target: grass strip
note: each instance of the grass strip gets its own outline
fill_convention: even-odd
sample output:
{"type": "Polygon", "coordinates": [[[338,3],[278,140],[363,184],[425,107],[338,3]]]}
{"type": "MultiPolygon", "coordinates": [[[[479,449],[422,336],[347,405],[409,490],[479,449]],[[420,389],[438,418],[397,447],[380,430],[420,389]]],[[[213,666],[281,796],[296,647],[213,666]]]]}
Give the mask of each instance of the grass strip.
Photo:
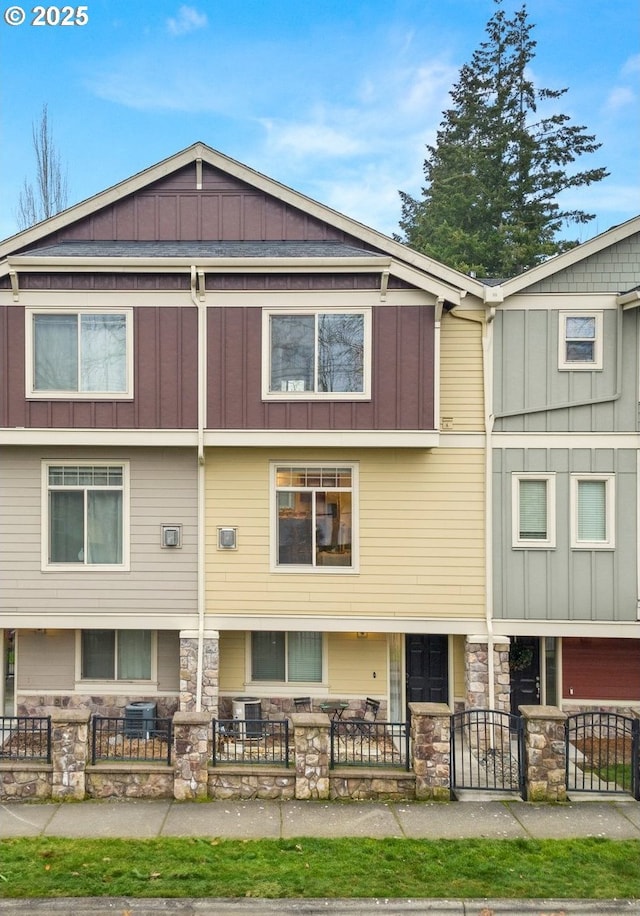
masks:
{"type": "Polygon", "coordinates": [[[93,896],[168,897],[247,897],[280,898],[299,897],[360,898],[381,897],[541,897],[598,899],[640,897],[640,841],[594,838],[566,840],[486,840],[332,839],[259,840],[243,841],[200,838],[113,839],[17,838],[0,842],[0,898],[93,896]]]}

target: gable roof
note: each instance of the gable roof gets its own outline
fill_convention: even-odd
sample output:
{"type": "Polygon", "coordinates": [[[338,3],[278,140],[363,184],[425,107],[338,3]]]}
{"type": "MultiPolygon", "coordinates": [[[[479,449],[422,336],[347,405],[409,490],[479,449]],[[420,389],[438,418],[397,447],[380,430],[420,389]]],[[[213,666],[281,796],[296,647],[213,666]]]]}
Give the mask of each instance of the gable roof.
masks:
{"type": "Polygon", "coordinates": [[[622,241],[635,234],[640,233],[640,216],[636,216],[559,255],[553,257],[515,277],[502,282],[501,287],[505,300],[510,296],[525,289],[590,257],[597,253],[622,241]]]}
{"type": "MultiPolygon", "coordinates": [[[[7,273],[10,267],[37,258],[59,258],[64,256],[60,245],[45,244],[38,250],[37,243],[77,221],[93,214],[193,163],[198,168],[205,163],[312,217],[332,226],[376,249],[367,251],[352,247],[351,251],[333,249],[320,252],[320,243],[298,243],[297,248],[277,247],[274,242],[256,243],[251,247],[232,251],[212,242],[208,255],[201,247],[202,243],[190,243],[182,248],[184,257],[213,258],[252,257],[266,259],[290,258],[345,257],[373,258],[385,255],[392,260],[394,274],[457,305],[468,293],[484,302],[492,299],[492,292],[480,282],[415,251],[383,234],[260,173],[230,158],[201,142],[197,143],[117,184],[7,239],[0,243],[0,275],[7,273]]],[[[145,243],[133,243],[117,255],[107,252],[105,243],[101,242],[85,250],[86,257],[181,257],[177,247],[166,247],[164,256],[157,242],[152,247],[143,247],[145,243]]],[[[70,257],[81,257],[77,248],[67,250],[70,257]]]]}

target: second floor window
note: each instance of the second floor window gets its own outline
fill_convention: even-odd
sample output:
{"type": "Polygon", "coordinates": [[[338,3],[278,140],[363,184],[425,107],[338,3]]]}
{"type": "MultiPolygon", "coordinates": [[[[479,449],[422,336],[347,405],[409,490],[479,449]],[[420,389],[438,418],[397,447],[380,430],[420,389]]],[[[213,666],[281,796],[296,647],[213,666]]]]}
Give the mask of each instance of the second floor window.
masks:
{"type": "Polygon", "coordinates": [[[124,566],[124,509],[125,467],[121,465],[46,465],[48,536],[46,565],[50,567],[65,565],[80,568],[102,566],[124,566]]]}
{"type": "Polygon", "coordinates": [[[304,567],[309,568],[353,568],[353,486],[354,470],[353,466],[293,466],[277,465],[275,470],[276,524],[276,566],[282,568],[304,567]]]}
{"type": "Polygon", "coordinates": [[[560,312],[559,354],[559,369],[602,369],[602,312],[580,313],[560,312]]]}
{"type": "Polygon", "coordinates": [[[61,311],[32,311],[28,317],[28,330],[29,350],[27,395],[35,397],[63,395],[79,397],[129,396],[130,381],[131,319],[128,312],[61,311]]]}
{"type": "Polygon", "coordinates": [[[265,335],[268,341],[268,350],[265,360],[265,396],[283,395],[288,397],[319,396],[363,397],[368,393],[368,313],[361,311],[334,311],[312,312],[272,313],[266,314],[265,335]]]}

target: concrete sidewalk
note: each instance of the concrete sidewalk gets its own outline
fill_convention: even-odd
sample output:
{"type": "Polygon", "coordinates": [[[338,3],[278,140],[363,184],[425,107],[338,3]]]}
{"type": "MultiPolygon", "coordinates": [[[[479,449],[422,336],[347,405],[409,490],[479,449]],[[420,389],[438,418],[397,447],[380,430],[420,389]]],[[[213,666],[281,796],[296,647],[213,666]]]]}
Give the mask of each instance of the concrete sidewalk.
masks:
{"type": "Polygon", "coordinates": [[[401,837],[419,839],[494,838],[555,838],[602,837],[612,839],[640,839],[640,803],[629,800],[576,802],[559,805],[532,804],[519,801],[484,801],[442,803],[396,802],[237,801],[179,802],[167,799],[157,800],[87,800],[81,803],[7,803],[0,806],[0,838],[46,836],[143,839],[162,836],[209,837],[240,839],[315,837],[401,837]]]}
{"type": "MultiPolygon", "coordinates": [[[[315,801],[214,801],[193,803],[168,800],[108,800],[77,803],[11,803],[0,805],[0,839],[13,837],[130,838],[143,839],[166,836],[240,839],[318,837],[402,837],[418,839],[491,838],[555,838],[602,837],[612,839],[640,839],[640,803],[629,800],[576,802],[560,805],[538,805],[515,801],[473,801],[442,803],[319,802],[315,801]]],[[[25,916],[29,914],[76,916],[164,916],[169,913],[196,916],[370,916],[381,913],[385,916],[555,916],[640,916],[640,900],[540,900],[356,899],[289,900],[239,899],[144,899],[100,898],[0,900],[0,916],[25,916]]]]}

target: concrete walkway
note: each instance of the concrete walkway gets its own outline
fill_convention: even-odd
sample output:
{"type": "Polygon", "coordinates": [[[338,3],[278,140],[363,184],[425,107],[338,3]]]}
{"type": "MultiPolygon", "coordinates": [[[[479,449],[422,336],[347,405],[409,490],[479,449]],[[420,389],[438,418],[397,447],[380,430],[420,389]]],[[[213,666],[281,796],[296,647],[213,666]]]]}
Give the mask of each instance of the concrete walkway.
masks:
{"type": "MultiPolygon", "coordinates": [[[[143,839],[166,836],[240,839],[318,837],[401,837],[417,839],[495,838],[527,838],[554,839],[588,837],[640,840],[640,803],[625,799],[612,801],[583,801],[557,805],[537,805],[514,800],[495,800],[442,803],[358,803],[283,801],[215,801],[194,803],[165,800],[121,800],[87,801],[78,804],[17,802],[0,805],[0,840],[12,837],[131,838],[143,839]]],[[[339,900],[166,899],[85,898],[80,899],[0,900],[0,916],[35,914],[67,914],[71,916],[163,916],[168,913],[198,916],[290,916],[342,916],[370,916],[382,913],[386,916],[453,916],[568,916],[572,914],[626,914],[640,916],[640,901],[520,900],[392,900],[373,899],[339,900]]]]}

